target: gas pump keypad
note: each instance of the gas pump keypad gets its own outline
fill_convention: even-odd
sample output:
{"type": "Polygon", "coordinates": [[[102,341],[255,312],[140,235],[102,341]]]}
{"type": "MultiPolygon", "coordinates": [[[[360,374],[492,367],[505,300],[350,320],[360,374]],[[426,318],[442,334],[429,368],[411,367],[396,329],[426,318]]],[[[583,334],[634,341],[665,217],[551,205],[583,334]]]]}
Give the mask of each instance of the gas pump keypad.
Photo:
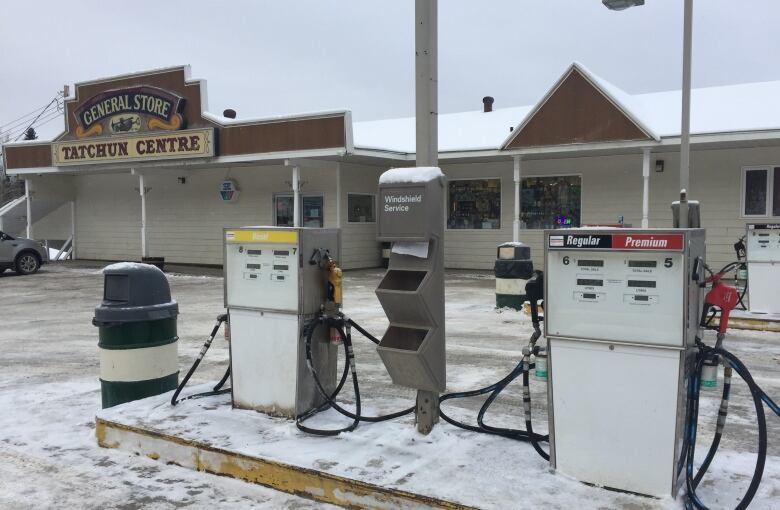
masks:
{"type": "Polygon", "coordinates": [[[548,296],[546,303],[551,310],[551,322],[548,327],[553,334],[577,338],[612,340],[631,338],[638,342],[678,346],[682,341],[680,334],[683,322],[682,314],[684,295],[682,289],[683,270],[681,253],[665,252],[625,252],[561,250],[548,252],[548,296]],[[613,324],[608,330],[602,326],[607,323],[613,324]]]}

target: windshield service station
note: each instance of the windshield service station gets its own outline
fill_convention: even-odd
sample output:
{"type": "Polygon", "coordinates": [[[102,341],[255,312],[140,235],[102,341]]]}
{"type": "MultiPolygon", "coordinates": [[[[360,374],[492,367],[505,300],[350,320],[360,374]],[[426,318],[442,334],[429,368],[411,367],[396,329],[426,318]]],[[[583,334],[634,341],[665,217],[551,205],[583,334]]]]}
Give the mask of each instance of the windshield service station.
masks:
{"type": "MultiPolygon", "coordinates": [[[[178,305],[161,270],[132,263],[111,266],[93,324],[99,328],[104,397],[95,428],[99,444],[202,471],[239,478],[348,508],[470,508],[490,499],[489,493],[513,494],[526,469],[571,489],[571,482],[652,498],[680,498],[687,507],[703,508],[708,488],[696,489],[716,456],[728,414],[731,378],[735,373],[748,385],[756,413],[739,419],[756,421],[759,446],[739,508],[757,500],[767,455],[767,420],[777,419],[780,409],[727,346],[730,314],[747,302],[754,315],[778,314],[776,290],[780,282],[780,228],[769,220],[778,205],[769,185],[780,163],[780,130],[766,130],[765,119],[777,114],[777,97],[719,125],[693,124],[698,172],[691,192],[675,184],[680,134],[666,116],[673,99],[661,93],[630,96],[574,63],[535,106],[492,112],[493,98],[485,96],[484,111],[456,116],[437,115],[436,1],[417,0],[415,14],[416,117],[389,124],[353,123],[348,110],[266,119],[237,119],[231,109],[222,116],[208,114],[204,81],[191,79],[185,66],[80,83],[65,103],[66,131],[53,141],[5,145],[4,156],[8,171],[27,180],[27,195],[0,211],[3,227],[69,237],[75,256],[102,260],[127,259],[222,265],[224,298],[214,328],[190,367],[175,371],[178,305]],[[495,269],[497,301],[532,334],[517,336],[513,369],[488,385],[451,392],[447,353],[445,268],[495,269]],[[386,266],[374,293],[387,321],[383,331],[372,330],[353,317],[342,270],[381,266],[384,245],[386,266]],[[188,384],[223,327],[228,329],[229,365],[222,379],[203,388],[188,384]],[[700,390],[715,387],[722,391],[715,438],[704,457],[696,455],[700,390]],[[385,398],[367,393],[356,344],[371,345],[391,381],[385,398]],[[512,382],[522,386],[522,397],[510,402],[515,414],[498,416],[490,406],[512,382]],[[451,411],[445,403],[476,397],[483,402],[478,412],[451,411]],[[650,181],[667,200],[654,199],[651,216],[650,181]],[[546,409],[546,428],[532,409],[546,409]],[[14,211],[22,206],[28,211],[23,224],[14,211]]],[[[711,90],[720,100],[753,90],[711,90]]],[[[709,474],[710,485],[732,483],[709,474]]]]}

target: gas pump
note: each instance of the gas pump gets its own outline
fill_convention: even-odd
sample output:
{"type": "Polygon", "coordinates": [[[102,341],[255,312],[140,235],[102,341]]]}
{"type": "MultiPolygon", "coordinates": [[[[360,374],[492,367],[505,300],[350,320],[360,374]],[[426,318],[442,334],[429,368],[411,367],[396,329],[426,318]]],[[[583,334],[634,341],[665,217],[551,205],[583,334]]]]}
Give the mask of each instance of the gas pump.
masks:
{"type": "MultiPolygon", "coordinates": [[[[228,311],[231,332],[230,349],[230,365],[232,380],[232,402],[234,407],[262,411],[270,414],[293,418],[321,405],[323,401],[307,364],[313,363],[324,387],[330,392],[336,385],[336,347],[331,343],[327,330],[317,330],[308,348],[315,353],[309,362],[303,335],[305,325],[319,313],[325,303],[334,299],[329,269],[339,255],[339,231],[334,229],[262,227],[243,227],[224,229],[224,257],[225,305],[228,311]]],[[[340,302],[340,282],[337,295],[340,302]]]]}
{"type": "Polygon", "coordinates": [[[681,456],[686,397],[686,381],[693,367],[701,297],[698,279],[705,253],[703,229],[647,230],[595,230],[573,229],[562,232],[558,230],[545,232],[545,328],[549,352],[548,410],[550,430],[551,467],[559,472],[596,485],[653,496],[675,495],[678,487],[677,465],[681,456]]]}
{"type": "Polygon", "coordinates": [[[745,238],[746,247],[748,290],[749,307],[751,312],[762,313],[780,313],[780,301],[777,297],[778,289],[780,289],[780,224],[748,224],[745,238]]]}

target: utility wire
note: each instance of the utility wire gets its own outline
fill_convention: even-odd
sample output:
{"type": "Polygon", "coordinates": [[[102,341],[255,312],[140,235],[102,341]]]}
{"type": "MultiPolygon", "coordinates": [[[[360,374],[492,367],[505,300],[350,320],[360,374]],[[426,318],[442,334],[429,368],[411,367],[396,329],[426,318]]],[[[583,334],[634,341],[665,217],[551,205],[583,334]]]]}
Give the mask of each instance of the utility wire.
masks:
{"type": "Polygon", "coordinates": [[[12,125],[24,123],[27,118],[31,117],[36,114],[40,111],[48,107],[48,106],[43,106],[36,109],[24,115],[5,124],[0,125],[0,131],[10,129],[12,125]]]}
{"type": "MultiPolygon", "coordinates": [[[[36,123],[25,128],[20,130],[11,130],[4,132],[8,134],[9,140],[15,140],[24,135],[29,128],[29,127],[38,128],[48,123],[57,118],[61,118],[61,113],[55,110],[51,110],[39,119],[38,119],[36,123]]],[[[2,137],[4,133],[0,133],[0,137],[2,137]]]]}

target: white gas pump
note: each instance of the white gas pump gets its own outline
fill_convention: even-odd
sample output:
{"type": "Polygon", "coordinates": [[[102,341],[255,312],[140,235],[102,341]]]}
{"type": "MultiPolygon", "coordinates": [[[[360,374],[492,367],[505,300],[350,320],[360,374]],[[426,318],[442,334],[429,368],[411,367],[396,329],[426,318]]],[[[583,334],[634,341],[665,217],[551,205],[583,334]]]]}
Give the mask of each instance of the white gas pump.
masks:
{"type": "MultiPolygon", "coordinates": [[[[230,362],[233,406],[293,418],[323,403],[306,361],[305,343],[301,335],[305,324],[319,313],[328,296],[328,274],[313,257],[326,253],[335,260],[339,251],[339,231],[334,229],[256,227],[224,229],[224,296],[230,322],[230,362]]],[[[327,330],[319,329],[312,343],[313,359],[323,387],[330,389],[335,388],[337,348],[330,343],[327,330]]]]}
{"type": "Polygon", "coordinates": [[[703,270],[705,237],[703,229],[642,229],[570,229],[545,232],[545,330],[548,341],[549,370],[548,403],[551,465],[555,470],[590,484],[660,497],[676,494],[685,415],[687,376],[692,369],[702,292],[694,276],[703,270]]]}
{"type": "Polygon", "coordinates": [[[746,235],[746,248],[748,276],[748,288],[749,308],[751,312],[762,313],[780,313],[780,300],[777,296],[780,289],[780,224],[748,224],[746,235]]]}

